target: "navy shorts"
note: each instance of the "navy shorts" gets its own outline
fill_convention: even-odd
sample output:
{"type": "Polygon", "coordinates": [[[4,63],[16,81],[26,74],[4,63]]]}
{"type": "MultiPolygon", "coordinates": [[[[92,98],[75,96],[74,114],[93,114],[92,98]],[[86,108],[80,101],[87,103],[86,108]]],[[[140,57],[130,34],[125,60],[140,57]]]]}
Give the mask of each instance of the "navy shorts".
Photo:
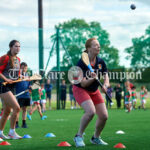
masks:
{"type": "Polygon", "coordinates": [[[29,106],[30,106],[30,98],[20,98],[19,97],[18,102],[20,106],[20,107],[29,106]]]}
{"type": "Polygon", "coordinates": [[[49,93],[45,93],[47,94],[47,98],[51,99],[51,93],[47,92],[49,93]]]}
{"type": "Polygon", "coordinates": [[[3,85],[1,81],[0,83],[0,94],[7,93],[5,92],[11,91],[14,95],[15,93],[15,86],[16,85],[12,84],[3,85]]]}

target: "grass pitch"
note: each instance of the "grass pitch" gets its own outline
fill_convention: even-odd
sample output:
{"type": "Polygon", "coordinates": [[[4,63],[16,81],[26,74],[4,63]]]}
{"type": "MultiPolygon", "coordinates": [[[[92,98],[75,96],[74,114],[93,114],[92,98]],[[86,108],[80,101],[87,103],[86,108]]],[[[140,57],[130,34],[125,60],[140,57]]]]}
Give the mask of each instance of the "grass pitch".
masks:
{"type": "MultiPolygon", "coordinates": [[[[58,149],[63,150],[73,150],[77,149],[73,141],[73,138],[77,131],[79,126],[81,116],[84,114],[82,108],[77,110],[56,110],[48,111],[44,114],[48,116],[48,118],[42,121],[38,113],[36,111],[32,116],[32,121],[27,120],[28,129],[20,128],[16,130],[18,134],[22,135],[28,134],[32,137],[31,139],[11,140],[6,140],[12,145],[8,146],[0,146],[0,150],[54,150],[58,149]],[[57,143],[58,144],[63,141],[66,141],[72,145],[71,147],[57,147],[57,143]],[[57,136],[52,138],[47,138],[44,136],[48,133],[52,133],[57,136]]],[[[135,110],[130,113],[126,113],[124,109],[119,110],[115,109],[111,109],[107,112],[109,112],[109,118],[101,136],[104,141],[108,142],[109,146],[97,146],[90,143],[89,141],[94,132],[96,115],[89,125],[85,132],[84,140],[87,147],[81,149],[92,150],[114,150],[113,146],[118,143],[123,143],[126,147],[126,149],[131,150],[150,150],[150,109],[145,110],[135,110]],[[119,130],[122,130],[126,133],[123,135],[118,135],[114,133],[119,130]]],[[[9,129],[9,122],[8,120],[4,133],[7,134],[9,129]]],[[[21,127],[21,118],[19,124],[21,127]]]]}

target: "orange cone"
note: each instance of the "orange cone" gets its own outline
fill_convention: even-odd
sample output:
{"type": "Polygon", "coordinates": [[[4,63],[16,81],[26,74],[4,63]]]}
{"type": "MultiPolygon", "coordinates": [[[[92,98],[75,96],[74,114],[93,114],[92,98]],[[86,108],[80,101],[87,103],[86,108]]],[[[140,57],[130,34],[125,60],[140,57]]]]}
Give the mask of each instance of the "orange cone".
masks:
{"type": "Polygon", "coordinates": [[[115,145],[114,148],[126,148],[125,145],[121,144],[123,143],[119,143],[115,145]]]}
{"type": "Polygon", "coordinates": [[[60,143],[56,146],[65,146],[63,147],[68,146],[72,146],[67,142],[65,141],[60,143]]]}
{"type": "Polygon", "coordinates": [[[6,141],[4,141],[0,143],[0,145],[12,145],[6,141]]]}

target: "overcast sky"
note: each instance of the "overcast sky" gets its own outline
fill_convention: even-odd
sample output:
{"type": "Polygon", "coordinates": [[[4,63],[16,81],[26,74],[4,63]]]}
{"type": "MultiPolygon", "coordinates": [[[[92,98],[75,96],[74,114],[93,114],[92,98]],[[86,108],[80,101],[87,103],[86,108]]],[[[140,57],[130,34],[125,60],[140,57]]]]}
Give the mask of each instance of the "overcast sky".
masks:
{"type": "MultiPolygon", "coordinates": [[[[120,64],[129,67],[130,62],[125,60],[126,54],[123,52],[125,48],[131,46],[131,39],[134,37],[138,37],[144,34],[145,30],[150,24],[150,1],[148,0],[91,0],[43,0],[43,8],[44,38],[44,66],[46,64],[51,46],[50,36],[55,32],[54,27],[57,24],[69,20],[73,18],[80,18],[84,19],[88,22],[93,21],[97,21],[101,23],[103,29],[106,29],[110,36],[111,45],[119,49],[120,59],[120,64]],[[131,2],[137,5],[137,9],[133,11],[130,7],[131,2]]],[[[19,55],[22,61],[26,61],[31,69],[38,70],[38,9],[37,0],[0,0],[0,56],[5,54],[7,52],[9,43],[12,39],[16,39],[20,41],[21,45],[21,51],[19,55]]],[[[55,56],[53,56],[50,61],[51,61],[48,68],[52,68],[56,63],[55,56]]]]}

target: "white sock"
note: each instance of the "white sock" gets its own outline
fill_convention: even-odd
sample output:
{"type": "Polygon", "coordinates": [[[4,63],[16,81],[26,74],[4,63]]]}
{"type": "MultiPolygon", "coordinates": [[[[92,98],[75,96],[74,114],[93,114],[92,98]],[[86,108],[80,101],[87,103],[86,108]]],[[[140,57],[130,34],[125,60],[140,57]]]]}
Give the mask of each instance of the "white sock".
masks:
{"type": "Polygon", "coordinates": [[[9,134],[13,134],[15,131],[15,129],[11,129],[10,127],[9,134]]]}
{"type": "Polygon", "coordinates": [[[3,134],[3,132],[4,131],[0,130],[0,134],[3,134]]]}

